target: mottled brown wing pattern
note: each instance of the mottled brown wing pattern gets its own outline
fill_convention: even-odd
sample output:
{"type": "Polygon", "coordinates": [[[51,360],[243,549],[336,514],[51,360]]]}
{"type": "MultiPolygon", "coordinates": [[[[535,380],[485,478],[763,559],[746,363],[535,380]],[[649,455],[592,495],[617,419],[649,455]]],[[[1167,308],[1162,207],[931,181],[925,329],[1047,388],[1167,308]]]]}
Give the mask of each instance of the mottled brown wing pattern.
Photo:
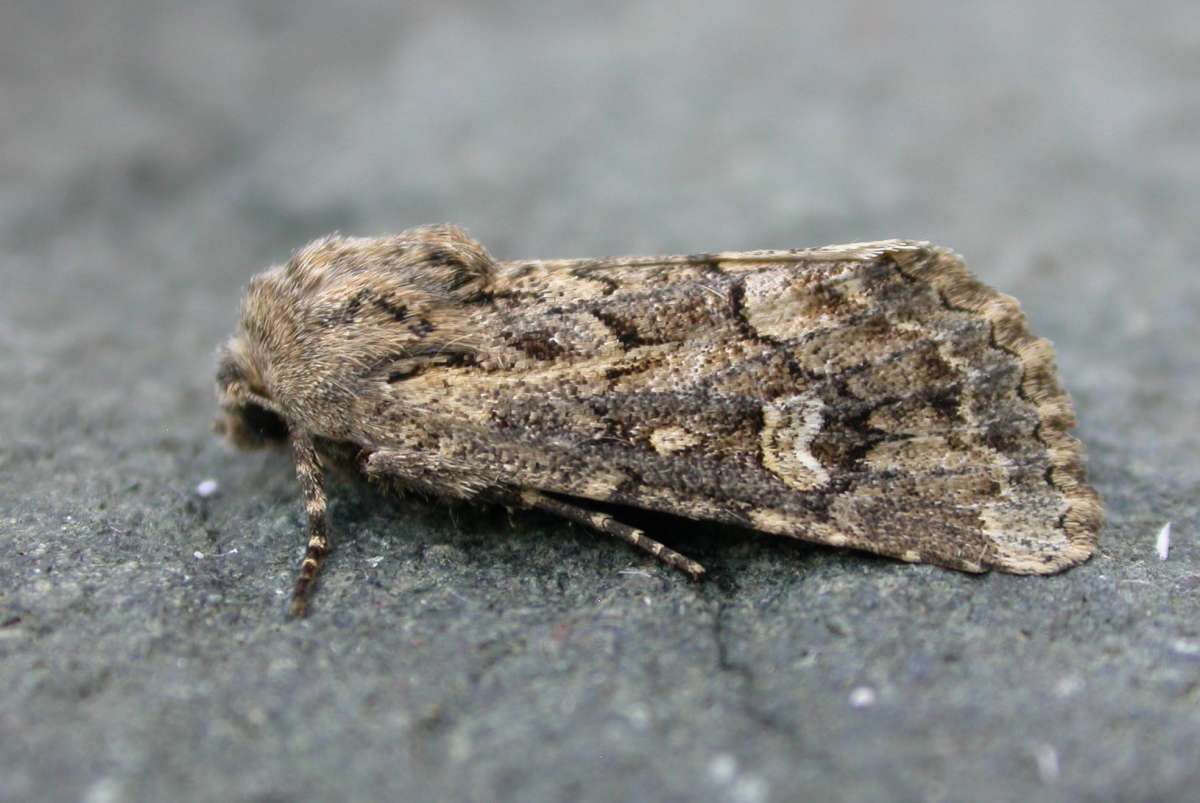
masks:
{"type": "Polygon", "coordinates": [[[428,476],[425,489],[464,497],[537,491],[645,508],[970,571],[1053,572],[1082,561],[1093,551],[1101,513],[1095,493],[1085,483],[1069,400],[1058,385],[1050,345],[1032,336],[1015,301],[976,282],[953,254],[924,244],[893,241],[804,251],[731,253],[677,257],[501,263],[488,293],[469,311],[470,352],[411,373],[389,369],[364,377],[379,386],[359,395],[374,406],[354,414],[364,423],[356,439],[394,462],[384,476],[428,476]]]}
{"type": "Polygon", "coordinates": [[[310,538],[290,607],[300,615],[329,547],[324,476],[330,467],[360,473],[385,486],[457,499],[505,502],[550,511],[644,550],[696,578],[704,568],[589,504],[589,500],[635,506],[970,571],[1053,572],[1081,562],[1093,552],[1102,515],[1097,495],[1086,485],[1070,402],[1059,386],[1050,344],[1032,336],[1015,301],[977,282],[952,253],[926,244],[892,241],[797,251],[725,253],[690,256],[497,263],[461,229],[443,224],[379,238],[323,237],[252,280],[243,299],[240,326],[222,349],[217,373],[218,427],[233,444],[247,448],[291,442],[305,503],[310,538]]]}

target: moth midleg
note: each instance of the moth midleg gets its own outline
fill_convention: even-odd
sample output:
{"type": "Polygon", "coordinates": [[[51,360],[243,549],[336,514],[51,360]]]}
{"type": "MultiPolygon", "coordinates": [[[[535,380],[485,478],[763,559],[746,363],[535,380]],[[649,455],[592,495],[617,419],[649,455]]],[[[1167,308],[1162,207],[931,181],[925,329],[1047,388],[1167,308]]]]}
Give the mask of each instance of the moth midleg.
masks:
{"type": "Polygon", "coordinates": [[[527,506],[548,512],[587,526],[604,534],[615,537],[652,555],[664,563],[696,579],[704,576],[705,570],[702,565],[650,538],[641,531],[625,524],[602,512],[592,511],[531,490],[521,492],[521,499],[527,506]]]}
{"type": "Polygon", "coordinates": [[[308,523],[309,538],[305,556],[292,595],[289,612],[292,617],[303,617],[307,610],[307,597],[329,549],[327,530],[327,501],[324,484],[323,468],[310,437],[303,433],[295,433],[292,439],[297,474],[303,493],[308,523]]]}

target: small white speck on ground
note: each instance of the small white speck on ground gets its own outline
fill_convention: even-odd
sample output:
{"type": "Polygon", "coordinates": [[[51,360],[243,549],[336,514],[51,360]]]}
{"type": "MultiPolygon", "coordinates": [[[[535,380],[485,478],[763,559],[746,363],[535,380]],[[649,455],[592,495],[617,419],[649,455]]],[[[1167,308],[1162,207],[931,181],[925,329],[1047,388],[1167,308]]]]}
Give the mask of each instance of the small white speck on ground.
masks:
{"type": "Polygon", "coordinates": [[[730,798],[737,803],[762,803],[767,800],[768,786],[762,778],[754,775],[743,775],[737,779],[730,790],[730,798]]]}
{"type": "Polygon", "coordinates": [[[1055,697],[1066,698],[1073,696],[1083,690],[1084,686],[1083,680],[1077,676],[1071,675],[1062,678],[1055,683],[1054,690],[1055,697]]]}
{"type": "Polygon", "coordinates": [[[1169,555],[1171,538],[1171,522],[1167,522],[1159,531],[1156,538],[1156,549],[1159,559],[1163,561],[1167,560],[1169,555]]]}
{"type": "Polygon", "coordinates": [[[1040,743],[1034,746],[1034,756],[1039,777],[1043,783],[1050,784],[1056,782],[1060,774],[1059,758],[1056,750],[1052,745],[1045,743],[1040,743]]]}
{"type": "Polygon", "coordinates": [[[192,556],[196,559],[203,559],[205,556],[203,552],[199,551],[194,551],[192,556]]]}
{"type": "Polygon", "coordinates": [[[644,706],[638,705],[634,705],[625,710],[625,715],[627,720],[636,730],[645,731],[649,726],[651,721],[650,714],[644,706]]]}
{"type": "Polygon", "coordinates": [[[214,479],[209,478],[201,481],[196,487],[195,491],[198,496],[202,498],[207,498],[215,494],[219,489],[219,483],[214,479]]]}
{"type": "Polygon", "coordinates": [[[713,783],[726,784],[732,781],[736,775],[737,771],[737,763],[735,757],[727,753],[722,753],[713,757],[708,766],[708,774],[713,783]]]}
{"type": "Polygon", "coordinates": [[[86,789],[82,798],[83,803],[115,803],[126,798],[125,791],[117,780],[107,776],[98,780],[86,789]]]}
{"type": "Polygon", "coordinates": [[[223,554],[226,556],[230,556],[237,555],[239,551],[236,547],[229,549],[229,551],[223,554]]]}
{"type": "Polygon", "coordinates": [[[871,687],[865,686],[860,686],[851,691],[848,699],[851,706],[855,708],[864,708],[869,707],[875,704],[877,698],[876,693],[871,687]]]}
{"type": "Polygon", "coordinates": [[[1180,655],[1189,656],[1200,656],[1200,642],[1179,639],[1174,641],[1171,646],[1172,651],[1180,655]]]}
{"type": "Polygon", "coordinates": [[[620,575],[631,576],[635,576],[647,578],[653,577],[650,573],[644,570],[636,569],[625,569],[618,572],[620,575]]]}
{"type": "Polygon", "coordinates": [[[366,561],[372,568],[377,568],[382,561],[384,560],[384,556],[374,556],[376,557],[367,558],[366,561]]]}
{"type": "Polygon", "coordinates": [[[728,753],[719,753],[710,760],[707,767],[708,778],[715,784],[728,788],[728,799],[740,803],[764,803],[768,798],[768,784],[760,777],[752,773],[740,772],[736,758],[728,753]]]}

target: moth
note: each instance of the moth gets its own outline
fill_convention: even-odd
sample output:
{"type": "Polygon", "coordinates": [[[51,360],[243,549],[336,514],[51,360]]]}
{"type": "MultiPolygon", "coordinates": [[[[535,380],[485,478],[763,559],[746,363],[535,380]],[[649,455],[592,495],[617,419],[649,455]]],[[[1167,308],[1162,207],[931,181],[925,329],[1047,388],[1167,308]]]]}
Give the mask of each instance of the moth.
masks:
{"type": "Polygon", "coordinates": [[[216,381],[220,412],[217,429],[239,448],[290,444],[307,512],[308,544],[291,602],[291,614],[301,615],[329,546],[324,478],[328,468],[348,472],[392,491],[547,511],[633,545],[696,579],[705,568],[607,512],[625,505],[969,572],[1053,573],[1087,560],[1095,548],[1103,509],[1087,482],[1071,402],[1060,386],[1050,343],[1031,334],[1017,302],[974,279],[954,252],[927,243],[895,240],[809,249],[593,259],[496,261],[460,228],[440,224],[378,238],[325,237],[252,279],[244,295],[238,331],[221,347],[216,381]]]}

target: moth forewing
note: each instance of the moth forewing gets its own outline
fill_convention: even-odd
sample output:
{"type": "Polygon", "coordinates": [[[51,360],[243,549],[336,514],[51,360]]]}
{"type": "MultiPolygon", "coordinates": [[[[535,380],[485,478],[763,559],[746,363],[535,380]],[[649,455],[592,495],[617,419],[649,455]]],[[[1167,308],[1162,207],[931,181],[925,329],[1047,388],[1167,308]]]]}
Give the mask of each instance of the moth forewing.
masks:
{"type": "MultiPolygon", "coordinates": [[[[548,510],[638,546],[696,577],[703,567],[588,505],[595,502],[633,506],[970,571],[1052,572],[1077,564],[1093,552],[1101,517],[1098,498],[1086,483],[1069,400],[1060,387],[1049,344],[1032,336],[1016,302],[976,281],[952,252],[922,243],[898,240],[791,251],[726,252],[685,256],[495,262],[460,229],[446,226],[411,230],[391,238],[319,241],[255,282],[231,353],[248,363],[222,373],[266,377],[264,392],[284,411],[313,520],[313,465],[335,461],[389,489],[548,510]]],[[[298,609],[327,545],[308,556],[296,594],[298,609]]],[[[324,542],[324,496],[309,537],[324,542]]]]}

